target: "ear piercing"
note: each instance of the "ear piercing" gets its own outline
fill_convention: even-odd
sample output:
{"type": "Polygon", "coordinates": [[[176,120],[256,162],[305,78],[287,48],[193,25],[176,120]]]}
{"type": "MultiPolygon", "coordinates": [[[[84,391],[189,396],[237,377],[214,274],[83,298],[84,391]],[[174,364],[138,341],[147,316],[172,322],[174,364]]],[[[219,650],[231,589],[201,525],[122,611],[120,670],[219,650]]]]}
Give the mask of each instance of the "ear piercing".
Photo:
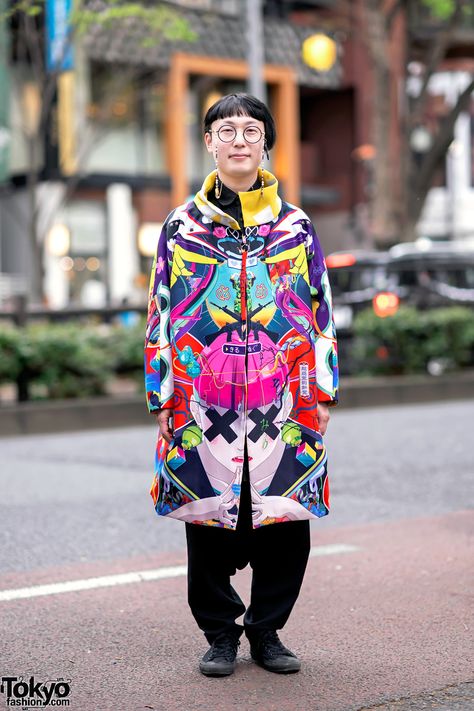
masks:
{"type": "Polygon", "coordinates": [[[215,180],[215,195],[217,199],[219,199],[221,195],[222,189],[222,180],[219,186],[218,169],[217,151],[216,149],[215,156],[216,173],[215,180]]]}

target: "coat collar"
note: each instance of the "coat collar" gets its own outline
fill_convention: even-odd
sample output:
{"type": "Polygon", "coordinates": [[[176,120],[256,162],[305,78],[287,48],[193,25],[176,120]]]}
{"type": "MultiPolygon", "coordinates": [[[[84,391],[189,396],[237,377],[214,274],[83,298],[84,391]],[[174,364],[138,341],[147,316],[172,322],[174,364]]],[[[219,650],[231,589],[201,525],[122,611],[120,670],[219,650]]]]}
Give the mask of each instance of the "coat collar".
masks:
{"type": "MultiPolygon", "coordinates": [[[[263,196],[260,188],[253,190],[238,193],[242,208],[244,226],[255,226],[270,222],[280,213],[282,202],[278,194],[278,181],[269,171],[263,170],[264,183],[263,196]]],[[[207,217],[220,224],[226,225],[236,229],[241,229],[236,220],[212,203],[207,196],[215,184],[216,170],[206,177],[201,189],[194,198],[194,202],[200,211],[207,217]]]]}
{"type": "MultiPolygon", "coordinates": [[[[213,185],[207,195],[209,201],[213,203],[215,206],[226,209],[235,202],[240,202],[239,195],[222,183],[221,195],[218,201],[215,195],[215,186],[213,185]]],[[[249,189],[249,191],[256,190],[261,188],[260,175],[249,189]]]]}

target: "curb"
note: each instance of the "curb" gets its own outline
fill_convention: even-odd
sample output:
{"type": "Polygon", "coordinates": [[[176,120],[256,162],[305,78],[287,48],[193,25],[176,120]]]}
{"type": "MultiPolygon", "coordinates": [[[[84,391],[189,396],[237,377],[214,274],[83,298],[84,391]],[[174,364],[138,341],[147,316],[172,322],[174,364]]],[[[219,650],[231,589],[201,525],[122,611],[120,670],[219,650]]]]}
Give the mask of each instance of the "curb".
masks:
{"type": "Polygon", "coordinates": [[[6,436],[32,434],[42,434],[91,429],[101,429],[152,424],[153,420],[147,410],[145,396],[129,396],[127,397],[104,397],[37,402],[18,403],[0,408],[0,436],[6,436]]]}
{"type": "Polygon", "coordinates": [[[470,369],[459,373],[444,374],[440,376],[420,375],[362,377],[355,377],[341,378],[341,401],[337,408],[370,407],[420,403],[438,402],[446,400],[459,400],[474,399],[474,370],[470,369]]]}
{"type": "MultiPolygon", "coordinates": [[[[9,436],[31,434],[44,434],[80,430],[140,426],[154,423],[153,419],[147,411],[144,394],[124,397],[105,397],[39,402],[19,403],[0,407],[0,436],[9,436]]],[[[338,409],[386,406],[404,404],[453,400],[474,399],[474,370],[440,376],[412,375],[408,376],[344,378],[341,382],[341,399],[338,409]]]]}

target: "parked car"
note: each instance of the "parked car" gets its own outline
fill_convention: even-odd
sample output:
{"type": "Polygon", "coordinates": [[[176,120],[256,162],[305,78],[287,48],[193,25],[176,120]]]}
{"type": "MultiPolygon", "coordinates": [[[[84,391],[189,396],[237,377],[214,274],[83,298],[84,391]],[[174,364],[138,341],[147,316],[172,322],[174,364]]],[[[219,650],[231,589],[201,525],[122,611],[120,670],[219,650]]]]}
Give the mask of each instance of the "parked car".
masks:
{"type": "Polygon", "coordinates": [[[420,238],[416,242],[396,245],[389,250],[389,259],[387,263],[387,280],[389,285],[397,294],[401,302],[409,304],[422,309],[453,305],[474,305],[474,242],[470,240],[461,240],[446,242],[436,242],[420,238]]]}
{"type": "Polygon", "coordinates": [[[389,256],[388,252],[378,252],[374,250],[355,250],[350,252],[335,252],[328,255],[326,260],[333,299],[333,312],[338,335],[351,330],[354,317],[360,311],[371,306],[380,294],[385,294],[388,288],[387,271],[389,256]]]}
{"type": "Polygon", "coordinates": [[[396,295],[387,293],[387,268],[389,257],[388,252],[378,252],[374,250],[355,250],[350,252],[336,252],[328,255],[326,259],[333,300],[333,312],[338,340],[339,367],[342,374],[355,374],[357,368],[355,359],[352,355],[353,335],[353,320],[358,312],[371,306],[376,309],[380,307],[384,307],[394,301],[398,304],[396,295]]]}
{"type": "Polygon", "coordinates": [[[382,253],[374,250],[356,250],[349,252],[335,252],[328,255],[326,259],[333,298],[333,309],[336,329],[340,343],[340,359],[341,373],[354,373],[351,355],[352,327],[354,318],[358,312],[371,306],[380,318],[396,313],[401,303],[425,309],[454,305],[474,305],[474,240],[469,239],[441,242],[421,238],[411,243],[401,243],[382,253]]]}

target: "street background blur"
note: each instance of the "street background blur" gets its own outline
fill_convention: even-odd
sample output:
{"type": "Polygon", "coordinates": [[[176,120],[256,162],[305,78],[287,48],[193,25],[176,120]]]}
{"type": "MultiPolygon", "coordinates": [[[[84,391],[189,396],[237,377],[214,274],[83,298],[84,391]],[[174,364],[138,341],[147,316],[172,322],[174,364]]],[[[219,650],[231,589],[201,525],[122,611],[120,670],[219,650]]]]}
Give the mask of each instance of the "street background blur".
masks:
{"type": "Polygon", "coordinates": [[[343,375],[443,372],[474,366],[474,9],[466,0],[377,1],[201,0],[129,3],[119,0],[0,0],[0,402],[141,392],[142,343],[150,269],[162,223],[170,210],[194,193],[213,166],[203,143],[202,119],[208,107],[225,93],[248,90],[267,101],[276,119],[278,141],[267,165],[278,176],[283,197],[303,207],[315,224],[329,263],[343,375]],[[415,340],[428,345],[415,359],[409,352],[414,322],[418,329],[415,340]],[[420,319],[419,311],[440,310],[420,319]]]}
{"type": "MultiPolygon", "coordinates": [[[[129,2],[113,0],[0,0],[0,664],[0,675],[17,679],[0,684],[0,704],[22,679],[69,685],[71,708],[81,711],[183,710],[342,711],[471,711],[474,703],[472,614],[474,473],[471,447],[474,391],[474,9],[471,0],[190,0],[129,2]],[[278,140],[267,165],[278,177],[283,198],[302,206],[314,223],[325,251],[333,295],[342,375],[340,405],[332,411],[327,437],[331,486],[331,515],[312,524],[312,552],[301,596],[282,638],[304,661],[297,677],[276,677],[255,666],[243,641],[235,674],[225,681],[200,678],[196,665],[206,645],[187,608],[184,527],[178,522],[157,518],[149,494],[158,426],[147,412],[143,386],[143,348],[149,277],[160,229],[170,210],[191,196],[214,166],[203,146],[202,120],[207,108],[223,94],[246,90],[267,101],[276,121],[278,140]]],[[[237,574],[236,589],[248,600],[249,570],[237,574]]]]}

